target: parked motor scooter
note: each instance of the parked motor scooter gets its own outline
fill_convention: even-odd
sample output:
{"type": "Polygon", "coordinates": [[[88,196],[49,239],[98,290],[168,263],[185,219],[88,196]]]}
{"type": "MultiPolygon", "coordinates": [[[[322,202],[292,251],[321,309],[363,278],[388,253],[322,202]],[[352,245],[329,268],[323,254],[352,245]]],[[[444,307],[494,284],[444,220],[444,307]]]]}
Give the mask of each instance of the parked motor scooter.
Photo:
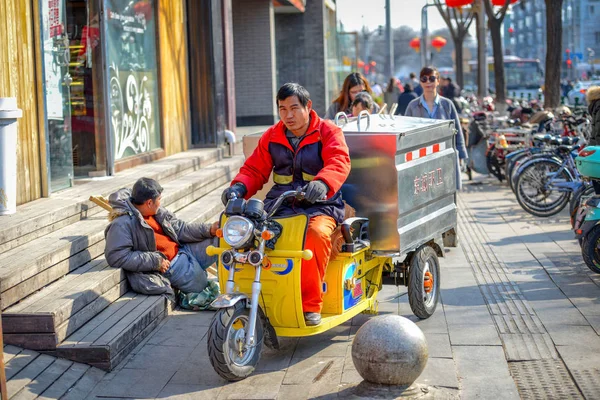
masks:
{"type": "MultiPolygon", "coordinates": [[[[574,232],[581,246],[583,259],[590,270],[600,274],[600,195],[597,193],[586,200],[578,210],[575,217],[574,226],[574,232]]],[[[588,146],[581,151],[575,161],[580,174],[585,178],[593,181],[600,182],[600,146],[588,146]]]]}

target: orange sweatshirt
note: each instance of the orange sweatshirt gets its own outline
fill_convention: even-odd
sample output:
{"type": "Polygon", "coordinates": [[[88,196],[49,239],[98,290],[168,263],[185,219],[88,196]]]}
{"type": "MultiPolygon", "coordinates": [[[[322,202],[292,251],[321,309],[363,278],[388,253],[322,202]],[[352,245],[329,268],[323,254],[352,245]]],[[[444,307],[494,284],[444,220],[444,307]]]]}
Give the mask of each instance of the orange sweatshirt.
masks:
{"type": "Polygon", "coordinates": [[[154,231],[155,239],[156,241],[157,251],[162,252],[168,259],[170,262],[177,255],[179,248],[176,242],[173,241],[169,236],[165,235],[163,229],[153,216],[145,217],[144,216],[144,220],[151,226],[154,231]]]}

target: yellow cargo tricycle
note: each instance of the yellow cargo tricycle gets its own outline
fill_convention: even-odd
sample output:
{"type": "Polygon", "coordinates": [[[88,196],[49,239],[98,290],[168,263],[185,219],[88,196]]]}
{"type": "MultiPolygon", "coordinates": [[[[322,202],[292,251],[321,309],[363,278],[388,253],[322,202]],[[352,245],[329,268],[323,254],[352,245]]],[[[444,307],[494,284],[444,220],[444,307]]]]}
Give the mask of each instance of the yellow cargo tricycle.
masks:
{"type": "MultiPolygon", "coordinates": [[[[221,218],[219,247],[208,247],[208,255],[218,255],[218,279],[224,291],[212,304],[216,311],[209,329],[207,346],[211,363],[218,374],[229,381],[241,380],[252,373],[259,361],[263,344],[278,350],[278,336],[298,337],[319,334],[343,323],[360,313],[377,313],[377,294],[382,287],[382,274],[390,274],[399,283],[407,286],[410,308],[419,318],[429,318],[438,304],[440,285],[440,269],[438,256],[443,256],[444,245],[455,246],[456,207],[455,203],[456,163],[452,129],[448,122],[397,117],[377,117],[378,123],[366,132],[360,130],[360,120],[350,122],[343,128],[350,151],[352,171],[342,190],[344,199],[357,210],[359,217],[346,219],[341,225],[343,242],[339,253],[328,263],[323,288],[324,298],[321,324],[314,326],[305,325],[300,286],[302,260],[312,259],[312,252],[303,248],[308,218],[304,215],[276,217],[279,207],[289,198],[303,199],[301,189],[284,192],[267,211],[261,199],[230,199],[221,218]],[[381,184],[381,174],[390,174],[389,182],[381,184]],[[427,154],[427,146],[436,148],[427,154]]],[[[249,152],[258,137],[249,137],[245,143],[249,152]]]]}

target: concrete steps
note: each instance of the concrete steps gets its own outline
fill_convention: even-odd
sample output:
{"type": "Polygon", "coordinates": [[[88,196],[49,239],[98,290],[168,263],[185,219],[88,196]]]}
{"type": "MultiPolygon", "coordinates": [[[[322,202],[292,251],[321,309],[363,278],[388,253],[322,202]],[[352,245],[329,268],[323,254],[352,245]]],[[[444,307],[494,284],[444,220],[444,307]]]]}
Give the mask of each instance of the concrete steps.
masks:
{"type": "Polygon", "coordinates": [[[56,355],[71,360],[85,363],[106,370],[111,370],[157,326],[168,315],[169,302],[164,296],[149,296],[129,292],[110,305],[57,347],[56,355]]]}
{"type": "MultiPolygon", "coordinates": [[[[144,296],[130,291],[123,271],[109,267],[104,257],[104,230],[107,225],[106,211],[87,201],[90,195],[100,193],[106,196],[120,187],[131,187],[137,178],[154,174],[164,188],[162,203],[180,219],[191,222],[215,221],[223,208],[219,197],[243,163],[243,156],[221,159],[220,150],[213,149],[178,155],[175,159],[157,166],[151,163],[150,174],[144,170],[118,177],[119,185],[91,182],[86,191],[78,187],[71,195],[63,194],[63,200],[70,197],[72,201],[46,211],[49,217],[37,213],[37,209],[31,205],[30,215],[17,214],[19,218],[0,228],[0,265],[0,296],[5,343],[16,345],[111,370],[168,315],[172,305],[162,296],[144,296]],[[33,225],[23,234],[29,241],[13,235],[23,232],[28,224],[33,225]],[[86,208],[88,214],[73,214],[74,210],[86,208]]],[[[68,363],[55,367],[58,374],[68,363]]]]}
{"type": "MultiPolygon", "coordinates": [[[[7,251],[0,255],[0,295],[2,310],[6,308],[83,265],[104,253],[104,232],[107,222],[104,213],[91,218],[81,220],[13,249],[7,251]]],[[[239,156],[215,163],[209,168],[204,168],[163,185],[164,189],[163,204],[172,211],[176,211],[207,194],[218,187],[231,181],[234,173],[241,165],[243,159],[239,156]]]]}
{"type": "Polygon", "coordinates": [[[101,256],[58,281],[4,311],[2,316],[5,343],[29,348],[35,350],[55,350],[56,345],[121,296],[127,291],[127,284],[124,271],[109,267],[105,259],[101,256]]]}
{"type": "Polygon", "coordinates": [[[196,149],[177,154],[155,162],[135,167],[103,181],[96,181],[79,184],[73,188],[53,194],[51,198],[42,198],[18,207],[16,215],[2,216],[0,231],[0,253],[22,245],[43,236],[83,219],[87,219],[103,210],[88,200],[91,194],[107,196],[121,187],[131,187],[136,180],[142,176],[153,178],[164,184],[195,171],[202,169],[223,159],[223,151],[219,149],[196,149]]]}
{"type": "Polygon", "coordinates": [[[8,395],[10,399],[33,399],[37,398],[50,399],[86,399],[97,384],[105,376],[106,372],[87,365],[53,357],[13,346],[7,344],[4,348],[4,361],[6,366],[8,395]]]}

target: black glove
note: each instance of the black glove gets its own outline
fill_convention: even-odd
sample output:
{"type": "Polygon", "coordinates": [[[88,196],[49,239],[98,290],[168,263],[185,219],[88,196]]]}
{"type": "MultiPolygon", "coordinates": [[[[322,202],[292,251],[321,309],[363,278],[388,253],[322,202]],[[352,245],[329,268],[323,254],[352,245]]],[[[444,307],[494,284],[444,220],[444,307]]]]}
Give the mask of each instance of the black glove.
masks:
{"type": "Polygon", "coordinates": [[[247,189],[243,183],[239,182],[238,182],[223,191],[221,199],[224,205],[228,205],[227,204],[231,196],[231,194],[235,194],[238,198],[242,198],[246,195],[247,191],[247,189]]]}
{"type": "Polygon", "coordinates": [[[319,180],[314,180],[310,182],[302,189],[305,193],[305,198],[308,202],[313,203],[318,200],[324,199],[329,189],[327,185],[323,182],[319,180]]]}

